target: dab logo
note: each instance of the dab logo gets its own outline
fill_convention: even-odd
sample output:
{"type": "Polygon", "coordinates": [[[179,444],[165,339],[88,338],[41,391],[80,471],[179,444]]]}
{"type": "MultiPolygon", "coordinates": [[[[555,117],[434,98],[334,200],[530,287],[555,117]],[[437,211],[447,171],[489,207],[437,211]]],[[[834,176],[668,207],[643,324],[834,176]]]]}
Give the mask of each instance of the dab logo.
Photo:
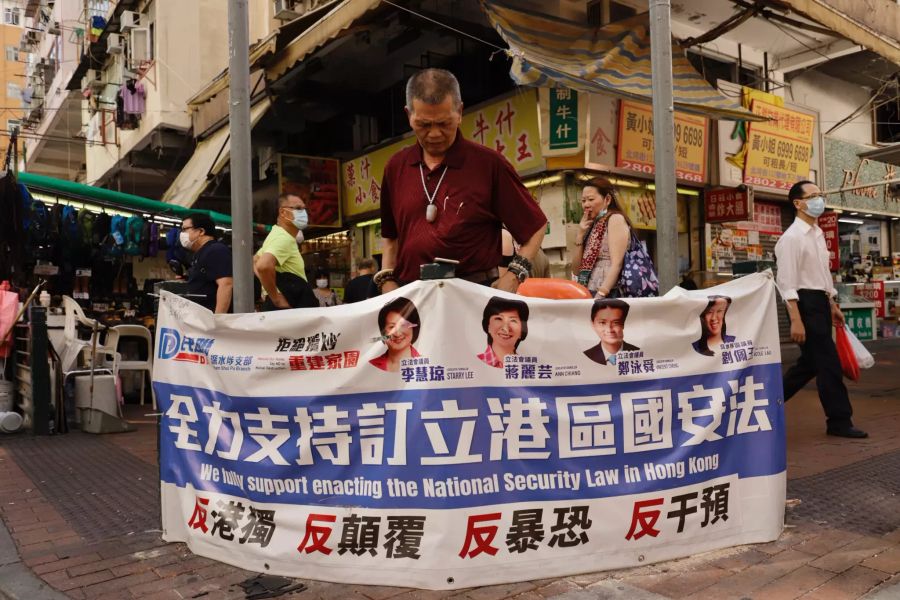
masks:
{"type": "Polygon", "coordinates": [[[208,355],[215,339],[209,338],[195,338],[181,335],[177,330],[169,328],[162,328],[160,332],[160,338],[158,358],[201,364],[208,364],[209,360],[208,355]]]}

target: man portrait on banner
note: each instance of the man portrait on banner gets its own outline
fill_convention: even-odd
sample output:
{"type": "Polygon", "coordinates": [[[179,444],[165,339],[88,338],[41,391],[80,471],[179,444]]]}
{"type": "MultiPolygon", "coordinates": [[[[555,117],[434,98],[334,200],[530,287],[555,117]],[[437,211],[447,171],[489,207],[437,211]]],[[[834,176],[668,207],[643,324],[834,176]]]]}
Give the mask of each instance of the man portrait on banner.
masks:
{"type": "Polygon", "coordinates": [[[585,355],[593,361],[602,365],[615,364],[615,355],[622,351],[629,351],[640,350],[637,346],[624,341],[624,328],[630,306],[624,301],[619,299],[603,298],[595,301],[592,306],[591,313],[591,323],[600,340],[598,344],[584,351],[585,355]]]}

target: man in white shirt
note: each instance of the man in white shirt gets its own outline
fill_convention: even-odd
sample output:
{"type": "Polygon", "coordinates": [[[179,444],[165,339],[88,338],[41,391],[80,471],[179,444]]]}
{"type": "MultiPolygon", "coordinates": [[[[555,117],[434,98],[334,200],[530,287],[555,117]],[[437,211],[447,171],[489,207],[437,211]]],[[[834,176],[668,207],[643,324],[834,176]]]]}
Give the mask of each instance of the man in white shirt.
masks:
{"type": "Polygon", "coordinates": [[[832,338],[832,324],[837,327],[844,327],[844,317],[834,299],[836,293],[829,267],[829,255],[822,230],[817,226],[817,219],[825,210],[825,201],[817,185],[809,181],[799,181],[790,190],[788,196],[797,210],[795,221],[784,233],[775,247],[778,271],[777,280],[782,296],[786,303],[791,325],[791,339],[801,346],[801,355],[797,363],[788,370],[783,379],[785,402],[815,377],[820,400],[827,418],[827,435],[852,438],[865,438],[869,434],[854,427],[851,419],[852,410],[835,344],[832,338]]]}

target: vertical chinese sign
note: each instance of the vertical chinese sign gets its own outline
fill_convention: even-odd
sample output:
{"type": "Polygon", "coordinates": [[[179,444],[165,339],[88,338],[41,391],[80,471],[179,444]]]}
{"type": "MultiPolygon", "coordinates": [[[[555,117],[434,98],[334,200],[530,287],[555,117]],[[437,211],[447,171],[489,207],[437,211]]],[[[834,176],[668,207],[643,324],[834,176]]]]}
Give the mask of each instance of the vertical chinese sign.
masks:
{"type": "MultiPolygon", "coordinates": [[[[616,167],[650,175],[655,174],[652,108],[650,104],[629,100],[621,100],[619,110],[618,147],[616,158],[616,167]]],[[[707,163],[708,121],[703,117],[675,112],[675,130],[676,176],[680,180],[703,184],[707,179],[707,163]]]]}
{"type": "MultiPolygon", "coordinates": [[[[543,168],[535,90],[529,90],[466,113],[463,117],[460,129],[464,138],[477,142],[501,152],[520,174],[526,174],[543,168]]],[[[350,218],[376,211],[380,208],[380,188],[386,163],[397,151],[417,141],[411,137],[348,161],[341,163],[344,215],[350,218]]]]}
{"type": "Polygon", "coordinates": [[[541,145],[544,156],[573,156],[584,150],[587,132],[587,114],[588,96],[567,88],[559,87],[555,88],[540,88],[539,95],[541,138],[541,145]]]}
{"type": "Polygon", "coordinates": [[[822,229],[829,255],[829,269],[835,273],[839,268],[839,251],[838,228],[838,214],[834,212],[828,212],[818,217],[818,226],[822,229]]]}
{"type": "Polygon", "coordinates": [[[279,160],[279,184],[280,192],[294,194],[302,198],[307,206],[310,226],[327,227],[341,227],[341,207],[339,191],[339,161],[333,159],[281,154],[279,160]]]}
{"type": "Polygon", "coordinates": [[[751,105],[752,112],[769,118],[769,121],[748,123],[748,128],[743,180],[744,184],[787,190],[797,181],[809,178],[812,153],[815,119],[810,115],[754,99],[751,105]]]}

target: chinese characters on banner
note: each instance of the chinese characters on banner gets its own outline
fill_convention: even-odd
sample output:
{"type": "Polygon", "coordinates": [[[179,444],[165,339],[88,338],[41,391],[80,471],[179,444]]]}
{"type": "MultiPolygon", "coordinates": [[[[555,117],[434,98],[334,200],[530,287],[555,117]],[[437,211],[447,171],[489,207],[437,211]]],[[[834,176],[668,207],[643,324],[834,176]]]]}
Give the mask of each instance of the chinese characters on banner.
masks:
{"type": "Polygon", "coordinates": [[[310,226],[331,227],[341,227],[341,221],[338,170],[341,164],[337,160],[285,154],[281,154],[279,160],[279,185],[281,192],[295,194],[303,199],[307,207],[310,226]]]}
{"type": "MultiPolygon", "coordinates": [[[[535,90],[529,90],[469,112],[463,115],[460,130],[464,138],[477,142],[501,152],[520,174],[535,170],[543,166],[538,121],[536,94],[535,90]]],[[[414,138],[408,138],[340,164],[344,203],[344,216],[352,217],[378,210],[380,206],[380,193],[384,169],[389,159],[398,151],[404,147],[417,142],[414,138]]]]}
{"type": "Polygon", "coordinates": [[[184,298],[165,292],[161,297],[153,382],[160,409],[160,464],[164,540],[185,543],[197,554],[271,574],[353,583],[447,589],[529,580],[649,563],[730,546],[775,540],[783,528],[786,460],[774,283],[766,274],[754,274],[715,288],[692,291],[673,298],[629,300],[627,316],[610,307],[593,310],[593,300],[563,302],[510,295],[460,280],[417,281],[392,294],[344,308],[273,312],[250,326],[238,316],[216,316],[184,298]],[[717,341],[705,333],[703,310],[712,295],[728,296],[727,333],[717,341]],[[494,310],[518,315],[499,339],[494,310]],[[626,322],[612,337],[597,322],[605,318],[626,322]]]}
{"type": "Polygon", "coordinates": [[[814,117],[801,112],[777,106],[755,99],[751,105],[751,111],[770,118],[770,121],[748,123],[744,177],[744,184],[787,190],[797,181],[809,178],[814,130],[814,117]]]}
{"type": "MultiPolygon", "coordinates": [[[[621,100],[619,110],[618,147],[615,166],[645,174],[655,173],[654,155],[652,105],[630,100],[621,100]]],[[[675,112],[675,131],[676,177],[682,180],[697,183],[704,183],[707,179],[707,156],[708,122],[704,117],[675,112]]]]}
{"type": "Polygon", "coordinates": [[[741,189],[733,188],[716,188],[704,192],[706,222],[732,222],[750,219],[753,213],[752,198],[752,191],[748,188],[741,189]]]}
{"type": "Polygon", "coordinates": [[[874,281],[862,284],[854,287],[854,293],[859,296],[864,297],[875,304],[876,312],[876,317],[883,318],[886,316],[885,309],[885,290],[884,281],[874,281]]]}
{"type": "Polygon", "coordinates": [[[838,227],[838,213],[834,212],[826,212],[818,218],[818,226],[822,229],[829,255],[829,269],[835,273],[840,267],[839,250],[838,227]]]}

